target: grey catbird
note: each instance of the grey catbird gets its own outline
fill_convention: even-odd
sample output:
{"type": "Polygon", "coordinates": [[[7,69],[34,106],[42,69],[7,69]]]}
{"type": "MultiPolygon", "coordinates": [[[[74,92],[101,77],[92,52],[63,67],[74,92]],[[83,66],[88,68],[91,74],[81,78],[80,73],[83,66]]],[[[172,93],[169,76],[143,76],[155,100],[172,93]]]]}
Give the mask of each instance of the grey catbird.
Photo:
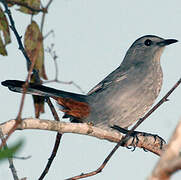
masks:
{"type": "MultiPolygon", "coordinates": [[[[164,48],[167,45],[177,42],[175,39],[165,39],[151,35],[147,35],[136,40],[128,50],[121,65],[98,84],[86,95],[84,95],[58,90],[44,86],[30,83],[27,92],[31,94],[50,97],[56,100],[61,107],[60,109],[65,113],[64,117],[69,118],[71,122],[92,122],[95,126],[109,130],[111,125],[117,125],[123,128],[127,128],[144,115],[152,105],[157,97],[161,89],[163,76],[160,64],[160,58],[164,48]]],[[[22,92],[23,81],[12,80],[8,80],[1,83],[6,86],[11,90],[17,92],[22,92]]]]}

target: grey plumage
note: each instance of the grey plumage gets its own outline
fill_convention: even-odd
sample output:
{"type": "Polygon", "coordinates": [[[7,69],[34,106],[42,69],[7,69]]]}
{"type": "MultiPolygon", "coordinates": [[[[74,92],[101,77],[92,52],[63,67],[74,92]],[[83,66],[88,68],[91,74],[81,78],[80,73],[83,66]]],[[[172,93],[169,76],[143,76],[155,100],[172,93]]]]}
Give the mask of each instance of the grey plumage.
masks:
{"type": "MultiPolygon", "coordinates": [[[[128,50],[123,61],[119,67],[114,71],[110,74],[102,81],[91,90],[89,92],[87,96],[83,96],[83,101],[87,103],[90,107],[90,111],[89,115],[80,120],[83,122],[92,122],[95,126],[100,127],[104,129],[110,129],[110,125],[116,125],[120,126],[124,128],[128,127],[144,115],[150,108],[159,94],[162,84],[163,75],[162,74],[162,70],[160,64],[160,58],[164,48],[167,45],[177,42],[177,40],[173,39],[165,39],[155,36],[151,35],[147,35],[140,38],[136,40],[128,50]]],[[[58,96],[62,97],[64,94],[62,90],[58,93],[57,91],[58,96]]],[[[76,100],[80,95],[73,94],[72,98],[76,100]]],[[[14,88],[15,91],[20,91],[16,86],[10,83],[14,88]]],[[[78,119],[72,116],[71,117],[72,122],[78,119]]],[[[11,86],[7,83],[4,83],[5,86],[11,86]]],[[[53,91],[47,95],[50,96],[50,98],[53,91]]],[[[36,86],[34,86],[33,89],[37,90],[36,86]]],[[[42,89],[41,87],[41,91],[47,92],[42,89]]],[[[41,96],[42,94],[39,92],[41,96]]]]}
{"type": "Polygon", "coordinates": [[[109,75],[91,91],[90,90],[89,96],[92,112],[86,120],[91,121],[92,118],[95,124],[100,127],[104,127],[115,124],[123,128],[127,127],[131,125],[145,114],[152,105],[157,97],[160,91],[162,84],[162,70],[160,64],[160,57],[165,46],[160,46],[156,44],[160,42],[165,40],[155,36],[145,36],[135,41],[132,46],[128,50],[122,63],[118,68],[109,75]],[[151,40],[153,44],[147,46],[144,44],[147,39],[151,40]]]}

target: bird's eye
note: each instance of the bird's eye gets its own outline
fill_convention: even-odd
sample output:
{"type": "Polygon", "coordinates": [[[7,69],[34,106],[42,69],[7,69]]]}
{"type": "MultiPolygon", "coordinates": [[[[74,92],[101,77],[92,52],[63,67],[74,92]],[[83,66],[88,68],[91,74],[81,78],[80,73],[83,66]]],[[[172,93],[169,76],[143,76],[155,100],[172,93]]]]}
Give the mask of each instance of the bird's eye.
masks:
{"type": "Polygon", "coordinates": [[[149,46],[153,43],[152,42],[150,39],[146,39],[148,40],[145,40],[144,44],[147,46],[149,46]]]}

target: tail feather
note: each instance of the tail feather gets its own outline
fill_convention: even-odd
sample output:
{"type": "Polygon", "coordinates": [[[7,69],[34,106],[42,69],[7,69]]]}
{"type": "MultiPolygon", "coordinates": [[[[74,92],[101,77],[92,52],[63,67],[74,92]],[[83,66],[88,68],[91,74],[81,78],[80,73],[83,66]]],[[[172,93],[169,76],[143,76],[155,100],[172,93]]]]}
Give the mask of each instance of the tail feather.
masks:
{"type": "MultiPolygon", "coordinates": [[[[64,91],[60,90],[59,90],[45,86],[41,85],[34,84],[30,82],[26,93],[29,94],[41,96],[55,97],[70,98],[71,98],[77,101],[84,102],[85,102],[85,99],[86,95],[78,94],[64,91]]],[[[23,88],[22,88],[24,83],[25,83],[24,81],[14,80],[7,80],[0,83],[4,86],[7,86],[11,91],[18,92],[22,93],[23,92],[23,88]]]]}

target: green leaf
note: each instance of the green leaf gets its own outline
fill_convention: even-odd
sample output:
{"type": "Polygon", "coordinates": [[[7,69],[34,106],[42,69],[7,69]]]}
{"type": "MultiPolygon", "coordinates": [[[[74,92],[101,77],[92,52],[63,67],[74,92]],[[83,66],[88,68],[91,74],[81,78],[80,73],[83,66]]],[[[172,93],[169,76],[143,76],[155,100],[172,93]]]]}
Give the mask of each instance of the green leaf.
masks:
{"type": "Polygon", "coordinates": [[[15,153],[22,147],[24,141],[22,140],[19,141],[14,145],[8,148],[4,148],[3,150],[0,150],[0,161],[6,159],[4,158],[12,157],[14,154],[15,153]]]}

